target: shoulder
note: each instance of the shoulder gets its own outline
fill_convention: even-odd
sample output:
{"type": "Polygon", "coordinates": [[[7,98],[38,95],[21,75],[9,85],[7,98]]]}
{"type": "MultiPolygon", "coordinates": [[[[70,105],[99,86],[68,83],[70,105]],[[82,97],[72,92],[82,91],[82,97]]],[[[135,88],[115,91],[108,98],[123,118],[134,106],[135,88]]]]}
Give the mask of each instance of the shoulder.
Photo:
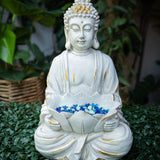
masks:
{"type": "Polygon", "coordinates": [[[113,63],[112,58],[108,55],[98,50],[94,50],[93,48],[94,52],[98,55],[96,56],[100,57],[100,55],[103,61],[104,62],[113,63]]]}
{"type": "Polygon", "coordinates": [[[65,55],[67,51],[66,50],[64,51],[55,57],[54,58],[52,62],[52,66],[53,64],[56,65],[60,65],[61,63],[62,62],[63,62],[65,55]]]}
{"type": "Polygon", "coordinates": [[[62,68],[64,64],[64,58],[65,60],[64,56],[65,57],[64,55],[66,54],[66,51],[64,51],[55,57],[54,58],[51,64],[50,71],[52,70],[56,70],[57,71],[61,68],[62,68]]]}
{"type": "Polygon", "coordinates": [[[54,56],[53,62],[56,61],[58,61],[64,57],[67,51],[66,50],[64,51],[55,57],[54,56]]]}

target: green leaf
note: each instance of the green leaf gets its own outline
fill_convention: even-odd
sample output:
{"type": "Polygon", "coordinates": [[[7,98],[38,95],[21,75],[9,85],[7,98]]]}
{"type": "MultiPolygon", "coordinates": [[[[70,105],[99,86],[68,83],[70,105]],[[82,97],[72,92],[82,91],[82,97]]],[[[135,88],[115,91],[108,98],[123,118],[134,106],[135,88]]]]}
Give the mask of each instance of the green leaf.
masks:
{"type": "Polygon", "coordinates": [[[30,56],[29,52],[22,50],[18,50],[15,54],[14,59],[22,59],[26,62],[28,62],[28,61],[30,57],[30,56]]]}
{"type": "Polygon", "coordinates": [[[45,0],[30,0],[31,3],[33,4],[33,3],[37,4],[44,1],[45,0]]]}
{"type": "Polygon", "coordinates": [[[119,5],[115,5],[111,7],[109,7],[109,9],[114,10],[118,10],[125,13],[128,13],[126,9],[123,7],[119,5]]]}
{"type": "Polygon", "coordinates": [[[99,28],[101,29],[106,22],[106,18],[102,18],[101,20],[100,18],[100,23],[98,24],[102,27],[99,28]]]}
{"type": "Polygon", "coordinates": [[[107,27],[108,35],[111,36],[112,36],[112,28],[111,27],[107,27]]]}
{"type": "Polygon", "coordinates": [[[17,144],[20,139],[20,137],[16,137],[13,144],[16,145],[17,145],[17,144]]]}
{"type": "Polygon", "coordinates": [[[121,40],[118,39],[112,43],[112,51],[120,50],[119,51],[121,50],[123,45],[121,41],[121,40]]]}
{"type": "Polygon", "coordinates": [[[43,52],[41,52],[41,51],[36,44],[34,44],[28,43],[28,45],[32,52],[35,57],[36,60],[40,62],[43,62],[45,57],[44,56],[43,52]]]}
{"type": "Polygon", "coordinates": [[[25,73],[21,71],[0,71],[0,78],[11,81],[14,81],[20,83],[22,79],[23,80],[26,76],[26,73],[25,73]]]}
{"type": "Polygon", "coordinates": [[[27,77],[37,77],[41,78],[41,73],[39,72],[33,72],[35,73],[28,74],[27,77]]]}
{"type": "Polygon", "coordinates": [[[122,39],[124,46],[126,43],[129,50],[130,51],[132,51],[133,47],[132,49],[132,45],[130,37],[127,36],[123,37],[122,38],[122,39]]]}
{"type": "Polygon", "coordinates": [[[133,0],[129,0],[129,1],[132,5],[136,5],[137,3],[137,1],[133,0]]]}
{"type": "Polygon", "coordinates": [[[28,17],[35,22],[38,22],[43,25],[47,27],[50,27],[54,25],[55,23],[55,21],[56,19],[54,14],[51,14],[51,12],[49,13],[42,12],[42,13],[31,15],[28,17]]]}
{"type": "Polygon", "coordinates": [[[13,24],[5,23],[3,24],[1,24],[0,28],[2,32],[1,34],[6,30],[11,30],[12,31],[13,30],[15,26],[13,24]]]}
{"type": "Polygon", "coordinates": [[[30,19],[35,22],[38,22],[48,27],[52,26],[55,22],[55,18],[60,15],[65,11],[61,10],[56,10],[52,12],[53,11],[47,11],[43,9],[39,8],[30,7],[26,5],[27,4],[21,2],[17,0],[1,0],[0,3],[1,6],[6,8],[10,12],[14,15],[21,16],[26,16],[30,19]]]}
{"type": "Polygon", "coordinates": [[[120,83],[124,85],[129,87],[131,85],[129,83],[124,77],[120,76],[119,79],[120,83]]]}
{"type": "Polygon", "coordinates": [[[24,28],[20,27],[16,27],[14,28],[14,32],[16,35],[16,43],[23,44],[27,41],[25,40],[29,40],[32,33],[32,30],[31,30],[24,28]]]}
{"type": "Polygon", "coordinates": [[[113,25],[115,28],[119,26],[121,26],[125,24],[127,20],[125,19],[127,18],[118,18],[114,21],[113,25]]]}
{"type": "Polygon", "coordinates": [[[0,3],[0,5],[4,7],[8,10],[13,14],[18,16],[27,15],[33,15],[37,13],[38,14],[42,12],[43,11],[37,8],[34,9],[29,7],[23,3],[17,0],[1,0],[0,3]],[[32,11],[34,12],[30,13],[28,12],[32,10],[32,11]]]}
{"type": "Polygon", "coordinates": [[[72,5],[72,3],[68,3],[64,5],[61,9],[65,11],[66,10],[72,5]]]}
{"type": "Polygon", "coordinates": [[[142,37],[138,31],[136,27],[132,26],[128,28],[129,32],[131,32],[133,34],[134,32],[134,34],[138,39],[141,43],[142,40],[142,37]]]}
{"type": "Polygon", "coordinates": [[[48,70],[50,68],[50,64],[47,63],[46,65],[46,63],[42,64],[41,63],[39,64],[40,63],[36,64],[33,60],[33,62],[29,62],[28,65],[38,70],[48,70]]]}
{"type": "Polygon", "coordinates": [[[12,64],[13,56],[14,56],[15,44],[16,40],[16,36],[11,30],[7,30],[3,33],[2,34],[1,36],[0,34],[0,60],[1,58],[4,62],[12,64]]]}
{"type": "Polygon", "coordinates": [[[104,5],[104,2],[100,0],[96,3],[96,5],[95,6],[99,14],[102,14],[106,9],[106,5],[104,5]]]}
{"type": "Polygon", "coordinates": [[[136,75],[134,69],[132,67],[128,67],[128,68],[134,78],[136,75]]]}

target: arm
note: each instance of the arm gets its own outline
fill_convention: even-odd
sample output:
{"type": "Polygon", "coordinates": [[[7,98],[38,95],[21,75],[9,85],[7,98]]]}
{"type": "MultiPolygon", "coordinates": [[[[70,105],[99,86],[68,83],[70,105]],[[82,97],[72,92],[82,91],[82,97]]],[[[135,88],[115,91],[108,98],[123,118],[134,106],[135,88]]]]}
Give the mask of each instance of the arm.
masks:
{"type": "Polygon", "coordinates": [[[56,57],[53,61],[47,77],[47,87],[45,93],[46,98],[43,105],[42,106],[40,117],[40,126],[42,123],[46,123],[47,125],[55,130],[59,130],[60,129],[60,125],[57,121],[53,119],[53,115],[50,113],[49,108],[52,107],[56,108],[58,106],[52,106],[49,104],[49,100],[51,102],[55,102],[55,100],[58,100],[54,97],[60,96],[61,93],[63,89],[63,85],[61,76],[62,76],[61,70],[61,66],[60,57],[56,57]]]}
{"type": "Polygon", "coordinates": [[[112,98],[113,101],[117,101],[121,103],[121,99],[119,95],[119,82],[115,67],[114,66],[112,59],[109,56],[105,55],[104,54],[104,58],[103,62],[105,65],[103,73],[104,77],[103,75],[103,85],[102,94],[110,94],[112,98]]]}
{"type": "MultiPolygon", "coordinates": [[[[107,59],[105,59],[107,66],[106,65],[107,71],[106,76],[104,82],[103,90],[103,94],[110,94],[112,98],[111,100],[114,101],[116,101],[120,103],[121,104],[122,104],[120,95],[119,94],[119,82],[115,67],[112,60],[109,56],[106,55],[105,58],[107,59]]],[[[117,127],[119,126],[119,122],[122,120],[123,114],[122,116],[121,106],[117,106],[116,110],[118,111],[116,114],[111,117],[109,117],[106,121],[104,125],[104,131],[112,131],[117,127]]]]}
{"type": "Polygon", "coordinates": [[[62,59],[61,55],[55,58],[54,59],[50,68],[47,78],[47,83],[46,94],[45,92],[46,99],[54,99],[54,96],[57,95],[61,95],[63,93],[64,87],[63,67],[63,63],[62,59]]]}

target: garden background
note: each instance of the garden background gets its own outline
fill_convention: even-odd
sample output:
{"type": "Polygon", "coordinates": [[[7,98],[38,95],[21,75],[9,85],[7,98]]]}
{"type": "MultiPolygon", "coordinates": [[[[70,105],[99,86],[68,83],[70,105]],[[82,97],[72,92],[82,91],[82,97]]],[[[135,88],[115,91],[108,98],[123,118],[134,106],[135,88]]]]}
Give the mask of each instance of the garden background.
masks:
{"type": "MultiPolygon", "coordinates": [[[[93,0],[94,5],[97,9],[101,18],[98,35],[98,39],[101,45],[100,50],[111,56],[115,64],[118,73],[120,84],[120,94],[124,103],[123,109],[124,115],[129,122],[133,132],[134,140],[132,148],[129,154],[122,160],[144,160],[151,159],[156,160],[160,159],[160,119],[159,121],[160,113],[160,58],[159,54],[160,48],[160,8],[160,2],[157,0],[148,1],[150,0],[130,0],[126,1],[120,0],[93,0]]],[[[43,97],[40,102],[28,103],[23,103],[25,95],[21,98],[22,104],[9,100],[9,104],[3,100],[7,95],[8,89],[4,90],[4,81],[6,86],[9,82],[14,83],[18,86],[22,86],[22,82],[26,79],[35,77],[42,81],[42,71],[46,79],[50,65],[54,57],[61,53],[64,49],[65,40],[63,26],[63,15],[65,11],[74,1],[68,0],[61,1],[55,0],[0,0],[0,116],[1,120],[0,125],[0,159],[45,159],[35,150],[33,137],[34,132],[38,125],[41,105],[43,97]]],[[[44,96],[45,81],[40,82],[44,96]]]]}

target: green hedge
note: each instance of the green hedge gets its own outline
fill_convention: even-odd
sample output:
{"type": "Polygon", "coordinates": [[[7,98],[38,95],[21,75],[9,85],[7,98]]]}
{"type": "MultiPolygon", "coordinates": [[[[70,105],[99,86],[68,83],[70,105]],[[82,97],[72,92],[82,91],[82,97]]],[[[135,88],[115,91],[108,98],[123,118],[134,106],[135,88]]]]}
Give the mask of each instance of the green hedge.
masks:
{"type": "MultiPolygon", "coordinates": [[[[37,127],[39,120],[39,116],[41,107],[38,103],[32,104],[27,104],[17,103],[13,102],[9,103],[0,102],[0,119],[1,117],[0,126],[0,159],[5,160],[10,160],[8,159],[17,160],[29,159],[34,160],[44,160],[45,158],[40,155],[35,149],[34,144],[34,132],[37,127]]],[[[140,106],[124,106],[123,109],[124,115],[129,122],[131,128],[133,132],[134,140],[132,148],[128,155],[123,158],[123,160],[156,160],[160,159],[160,135],[159,137],[160,131],[160,106],[151,105],[150,107],[146,106],[140,106]]]]}
{"type": "Polygon", "coordinates": [[[145,106],[143,105],[138,105],[136,106],[124,106],[123,109],[124,116],[130,124],[130,127],[133,133],[133,137],[134,139],[132,147],[128,155],[123,158],[123,160],[160,160],[160,105],[145,106]]]}

